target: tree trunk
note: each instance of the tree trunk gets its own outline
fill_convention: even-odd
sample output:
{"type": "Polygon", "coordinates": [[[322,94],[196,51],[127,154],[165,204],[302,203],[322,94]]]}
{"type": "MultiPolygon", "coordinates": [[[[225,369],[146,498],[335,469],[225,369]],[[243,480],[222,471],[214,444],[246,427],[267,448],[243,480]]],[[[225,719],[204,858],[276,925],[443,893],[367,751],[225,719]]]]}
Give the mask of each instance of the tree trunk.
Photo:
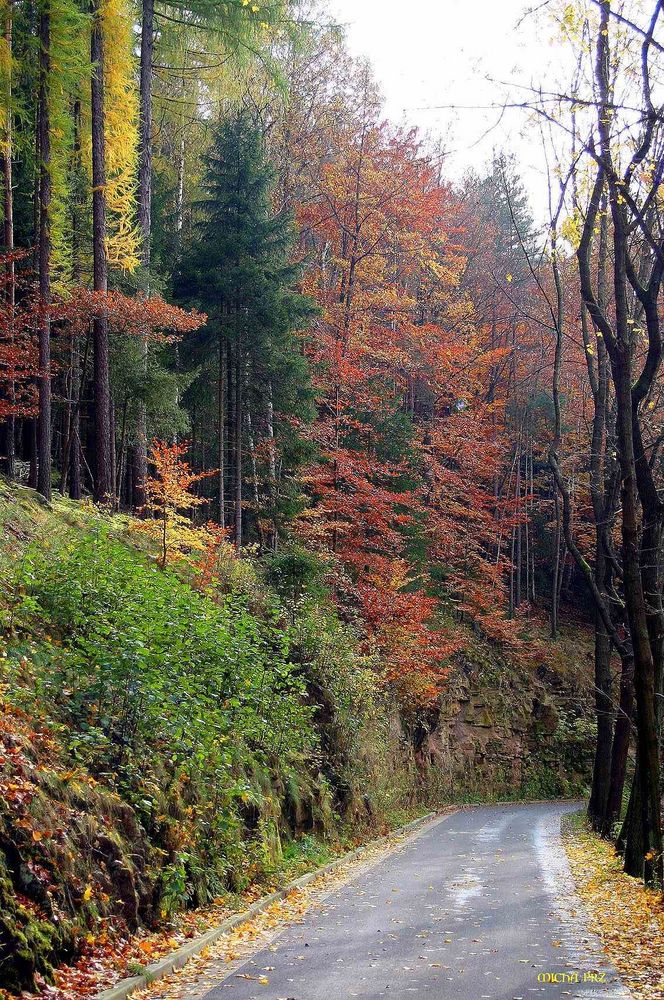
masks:
{"type": "MultiPolygon", "coordinates": [[[[12,41],[12,6],[8,3],[6,12],[5,37],[9,61],[7,95],[7,123],[3,154],[4,204],[4,242],[7,253],[11,256],[14,248],[13,201],[13,166],[12,162],[13,150],[12,86],[11,67],[12,41]]],[[[4,466],[6,473],[11,480],[15,477],[16,435],[16,415],[11,411],[7,419],[5,427],[5,447],[4,466]]],[[[7,284],[6,295],[10,316],[10,336],[13,340],[13,320],[15,304],[15,265],[11,259],[6,266],[7,284]]],[[[15,404],[15,389],[13,381],[9,386],[9,401],[11,407],[15,404]]]]}
{"type": "MultiPolygon", "coordinates": [[[[74,338],[72,344],[72,416],[69,437],[65,443],[63,463],[69,463],[69,489],[70,497],[75,500],[80,500],[82,495],[81,459],[82,453],[82,448],[80,432],[81,426],[80,416],[82,401],[82,394],[87,375],[87,364],[90,346],[90,331],[88,327],[82,360],[80,354],[80,341],[78,337],[74,338]]],[[[65,474],[67,470],[63,467],[63,493],[67,482],[65,474]]]]}
{"type": "Polygon", "coordinates": [[[246,417],[248,436],[248,443],[253,483],[253,495],[256,523],[259,540],[260,549],[261,553],[265,551],[265,535],[263,521],[261,514],[261,503],[258,476],[258,466],[256,458],[255,440],[250,406],[248,404],[246,417]]]}
{"type": "MultiPolygon", "coordinates": [[[[139,145],[138,221],[141,234],[141,262],[144,270],[145,292],[150,295],[152,164],[151,155],[153,54],[154,46],[154,0],[143,0],[140,58],[140,122],[139,145]]],[[[136,441],[133,452],[134,505],[139,508],[144,506],[146,499],[145,486],[147,479],[147,417],[145,404],[139,400],[137,415],[136,441]]],[[[147,365],[148,349],[147,335],[141,338],[141,350],[144,364],[147,365]]]]}
{"type": "MultiPolygon", "coordinates": [[[[70,497],[75,500],[81,500],[81,451],[80,417],[82,388],[86,373],[81,371],[81,361],[80,338],[75,334],[71,339],[70,378],[70,398],[68,405],[67,433],[64,447],[61,480],[61,492],[65,494],[68,484],[70,497]]],[[[73,126],[74,130],[73,147],[74,168],[75,174],[71,216],[72,238],[72,277],[75,284],[81,282],[82,270],[84,198],[82,189],[84,181],[84,170],[81,154],[81,101],[76,99],[73,110],[73,126]]]]}
{"type": "Polygon", "coordinates": [[[116,461],[116,451],[115,428],[116,424],[115,417],[115,405],[112,393],[111,395],[109,411],[110,415],[109,419],[110,423],[110,475],[112,487],[111,492],[114,499],[114,505],[117,506],[116,481],[117,476],[116,461]]]}
{"type": "MultiPolygon", "coordinates": [[[[91,60],[92,64],[91,100],[92,155],[93,207],[93,289],[104,297],[107,291],[108,275],[106,248],[106,194],[104,99],[103,91],[104,65],[103,31],[100,15],[100,0],[92,0],[91,60]]],[[[109,363],[108,340],[108,321],[105,306],[97,309],[93,322],[95,426],[95,451],[96,455],[95,500],[104,502],[110,499],[112,491],[109,363]]]]}
{"type": "Polygon", "coordinates": [[[28,486],[33,489],[37,490],[38,480],[38,419],[35,418],[28,421],[27,427],[29,458],[29,465],[28,486]]]}
{"type": "Polygon", "coordinates": [[[236,413],[235,407],[236,401],[235,383],[236,365],[235,360],[237,345],[228,342],[226,353],[226,426],[227,430],[226,437],[226,486],[227,508],[226,521],[229,528],[234,524],[234,513],[231,508],[235,494],[235,483],[236,465],[235,461],[236,433],[235,429],[236,413]]]}
{"type": "Polygon", "coordinates": [[[634,772],[627,810],[617,845],[618,850],[624,851],[624,868],[626,873],[635,877],[643,878],[644,858],[647,847],[644,835],[642,793],[643,783],[641,779],[639,762],[637,757],[637,764],[634,772]]]}
{"type": "MultiPolygon", "coordinates": [[[[609,793],[613,731],[613,711],[611,675],[611,658],[612,644],[597,608],[595,614],[595,639],[594,662],[595,684],[595,706],[597,730],[591,792],[588,808],[588,814],[591,824],[595,830],[601,830],[604,826],[606,810],[609,793]]],[[[596,550],[595,574],[603,580],[604,562],[603,556],[596,550]]]]}
{"type": "Polygon", "coordinates": [[[613,738],[609,789],[601,832],[603,836],[610,837],[614,826],[620,819],[629,750],[633,713],[633,678],[634,666],[632,657],[624,657],[622,661],[619,704],[616,716],[613,738]]]}
{"type": "Polygon", "coordinates": [[[235,494],[235,544],[238,551],[242,544],[242,441],[243,419],[243,383],[244,379],[243,366],[243,353],[238,343],[236,352],[235,389],[235,494]]]}
{"type": "Polygon", "coordinates": [[[518,519],[515,529],[516,535],[516,550],[514,606],[517,610],[522,602],[522,530],[523,526],[521,522],[522,511],[521,510],[521,492],[522,460],[521,443],[519,442],[519,449],[516,479],[516,499],[515,513],[518,519]]]}
{"type": "MultiPolygon", "coordinates": [[[[659,751],[655,701],[655,669],[648,625],[648,613],[642,579],[639,539],[639,516],[637,497],[633,435],[632,387],[631,366],[629,358],[630,347],[620,344],[612,359],[617,405],[617,423],[623,479],[622,488],[622,518],[623,564],[625,596],[634,651],[634,682],[637,717],[637,740],[639,763],[639,793],[642,828],[639,840],[646,849],[641,858],[643,876],[648,883],[655,878],[657,869],[662,865],[661,850],[659,763],[659,751]]],[[[634,823],[629,829],[634,832],[634,823]]]]}
{"type": "Polygon", "coordinates": [[[50,303],[51,295],[50,278],[51,256],[50,220],[51,188],[50,113],[49,88],[51,67],[50,56],[50,11],[44,7],[39,16],[39,126],[38,131],[39,161],[39,286],[41,310],[38,339],[39,343],[39,374],[38,385],[39,407],[38,434],[38,466],[37,489],[46,499],[51,499],[51,387],[50,334],[50,303]]]}
{"type": "Polygon", "coordinates": [[[218,414],[218,479],[219,501],[219,524],[222,529],[226,527],[225,508],[225,469],[226,409],[225,372],[227,354],[225,341],[220,337],[218,347],[218,379],[217,392],[218,414]]]}
{"type": "Polygon", "coordinates": [[[118,452],[119,456],[115,488],[115,492],[119,507],[123,494],[122,486],[125,476],[126,453],[127,415],[129,399],[125,396],[122,409],[122,416],[120,430],[120,439],[118,452]]]}
{"type": "MultiPolygon", "coordinates": [[[[632,809],[627,830],[626,856],[632,869],[639,869],[646,882],[662,882],[663,875],[660,815],[659,741],[655,686],[661,674],[661,642],[657,632],[661,627],[661,607],[649,605],[652,595],[661,602],[661,587],[653,588],[653,563],[659,563],[663,509],[641,439],[639,408],[657,379],[662,355],[662,340],[657,306],[663,271],[661,248],[657,250],[647,285],[638,276],[639,262],[633,255],[633,208],[628,209],[632,179],[649,153],[654,133],[648,126],[625,171],[616,169],[613,156],[617,144],[612,132],[613,82],[610,5],[602,1],[596,41],[597,135],[599,142],[598,169],[577,252],[583,299],[607,346],[615,391],[616,427],[621,476],[623,581],[626,608],[634,655],[634,684],[636,708],[638,776],[634,783],[632,809]],[[613,295],[612,314],[601,308],[593,291],[590,267],[592,243],[601,194],[608,190],[613,242],[612,263],[613,295]],[[635,296],[643,309],[648,340],[647,359],[636,381],[634,368],[637,346],[630,306],[635,296]]],[[[642,54],[647,121],[656,115],[650,94],[648,51],[650,42],[647,35],[642,54]]],[[[651,27],[653,32],[660,12],[658,4],[651,27]]]]}
{"type": "Polygon", "coordinates": [[[81,450],[80,427],[80,401],[83,381],[81,370],[80,347],[77,336],[72,345],[72,390],[73,406],[71,426],[70,430],[71,440],[69,446],[69,495],[74,500],[80,500],[82,495],[81,482],[81,450]]]}
{"type": "Polygon", "coordinates": [[[560,500],[554,483],[553,489],[554,493],[555,523],[556,521],[555,538],[554,567],[552,579],[551,600],[551,615],[550,620],[551,630],[551,638],[556,639],[558,635],[558,585],[560,570],[560,556],[562,527],[561,523],[560,500]]]}
{"type": "Polygon", "coordinates": [[[271,380],[268,387],[267,410],[268,457],[269,467],[269,499],[272,515],[272,527],[270,543],[271,549],[276,553],[278,546],[278,529],[276,505],[277,501],[277,482],[276,449],[274,421],[273,386],[271,380]]]}

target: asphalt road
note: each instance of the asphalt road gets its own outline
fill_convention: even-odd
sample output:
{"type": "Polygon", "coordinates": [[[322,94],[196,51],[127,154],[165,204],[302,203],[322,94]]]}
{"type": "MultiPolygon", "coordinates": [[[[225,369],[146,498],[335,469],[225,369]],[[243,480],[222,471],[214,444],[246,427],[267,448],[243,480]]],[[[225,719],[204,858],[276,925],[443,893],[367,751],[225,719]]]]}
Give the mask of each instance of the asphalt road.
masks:
{"type": "Polygon", "coordinates": [[[325,898],[302,922],[283,931],[273,943],[274,950],[263,949],[204,996],[209,1000],[324,1000],[427,997],[455,1000],[529,1000],[538,996],[613,999],[628,997],[585,928],[581,904],[573,894],[566,858],[559,836],[561,815],[576,806],[543,804],[485,807],[459,812],[434,822],[406,845],[325,898]]]}

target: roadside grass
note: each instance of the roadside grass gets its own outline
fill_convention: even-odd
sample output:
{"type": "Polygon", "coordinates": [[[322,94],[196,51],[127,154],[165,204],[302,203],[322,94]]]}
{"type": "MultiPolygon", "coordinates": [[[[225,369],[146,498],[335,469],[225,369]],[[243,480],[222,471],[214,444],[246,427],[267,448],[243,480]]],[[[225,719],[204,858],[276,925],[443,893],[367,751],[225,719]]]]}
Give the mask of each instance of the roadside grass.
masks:
{"type": "Polygon", "coordinates": [[[664,898],[660,892],[644,887],[640,880],[624,873],[621,859],[610,842],[603,840],[591,831],[582,811],[566,817],[563,826],[563,838],[578,893],[587,908],[590,918],[590,928],[599,938],[608,957],[620,973],[623,982],[637,1000],[662,1000],[664,996],[664,898]]]}

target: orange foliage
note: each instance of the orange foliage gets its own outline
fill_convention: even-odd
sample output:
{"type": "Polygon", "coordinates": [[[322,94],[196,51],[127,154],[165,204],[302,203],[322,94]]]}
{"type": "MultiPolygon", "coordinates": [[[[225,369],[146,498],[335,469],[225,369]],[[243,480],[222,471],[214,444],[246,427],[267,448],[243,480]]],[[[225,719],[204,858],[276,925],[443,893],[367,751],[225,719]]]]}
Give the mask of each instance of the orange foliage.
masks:
{"type": "Polygon", "coordinates": [[[73,289],[69,298],[59,304],[55,317],[65,322],[74,333],[84,330],[94,317],[106,313],[111,331],[137,336],[148,334],[155,340],[162,341],[175,334],[180,335],[196,330],[206,322],[206,315],[193,310],[188,311],[167,303],[158,296],[128,296],[116,290],[105,293],[92,291],[84,287],[73,289]]]}
{"type": "Polygon", "coordinates": [[[319,197],[302,206],[300,217],[308,247],[315,246],[316,259],[304,283],[321,307],[321,316],[307,345],[317,391],[318,417],[311,434],[319,448],[319,460],[308,470],[307,482],[314,504],[300,519],[300,531],[310,543],[329,549],[349,576],[367,635],[367,648],[379,653],[384,679],[417,703],[428,703],[441,690],[449,657],[464,645],[459,619],[475,620],[489,636],[519,645],[513,624],[505,621],[504,553],[496,555],[496,540],[506,513],[496,501],[494,483],[504,461],[499,423],[503,403],[487,390],[493,373],[510,352],[508,346],[486,344],[459,283],[466,267],[459,204],[419,146],[415,133],[394,131],[370,118],[362,121],[321,175],[319,197]],[[443,574],[445,594],[437,582],[443,574]]]}
{"type": "Polygon", "coordinates": [[[156,537],[159,547],[159,566],[164,569],[170,556],[204,550],[208,542],[207,529],[195,527],[190,519],[193,509],[207,502],[206,498],[196,496],[192,489],[198,482],[215,474],[215,470],[195,474],[183,457],[188,451],[188,443],[172,444],[153,440],[148,458],[154,467],[154,473],[149,476],[146,489],[147,495],[145,510],[152,518],[141,527],[156,537]]]}

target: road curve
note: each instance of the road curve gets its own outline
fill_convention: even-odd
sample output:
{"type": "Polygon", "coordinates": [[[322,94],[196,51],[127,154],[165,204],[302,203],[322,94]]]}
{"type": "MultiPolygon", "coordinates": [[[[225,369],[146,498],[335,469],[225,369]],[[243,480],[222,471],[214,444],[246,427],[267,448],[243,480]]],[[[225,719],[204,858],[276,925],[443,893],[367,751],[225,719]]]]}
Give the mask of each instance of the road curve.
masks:
{"type": "Polygon", "coordinates": [[[219,985],[195,995],[211,1000],[330,1000],[427,997],[455,1000],[529,1000],[538,996],[614,1000],[629,997],[584,926],[583,906],[573,893],[567,860],[559,837],[561,815],[577,806],[558,804],[492,806],[463,810],[433,822],[404,846],[325,898],[299,925],[289,927],[276,938],[271,948],[258,952],[219,985]]]}

